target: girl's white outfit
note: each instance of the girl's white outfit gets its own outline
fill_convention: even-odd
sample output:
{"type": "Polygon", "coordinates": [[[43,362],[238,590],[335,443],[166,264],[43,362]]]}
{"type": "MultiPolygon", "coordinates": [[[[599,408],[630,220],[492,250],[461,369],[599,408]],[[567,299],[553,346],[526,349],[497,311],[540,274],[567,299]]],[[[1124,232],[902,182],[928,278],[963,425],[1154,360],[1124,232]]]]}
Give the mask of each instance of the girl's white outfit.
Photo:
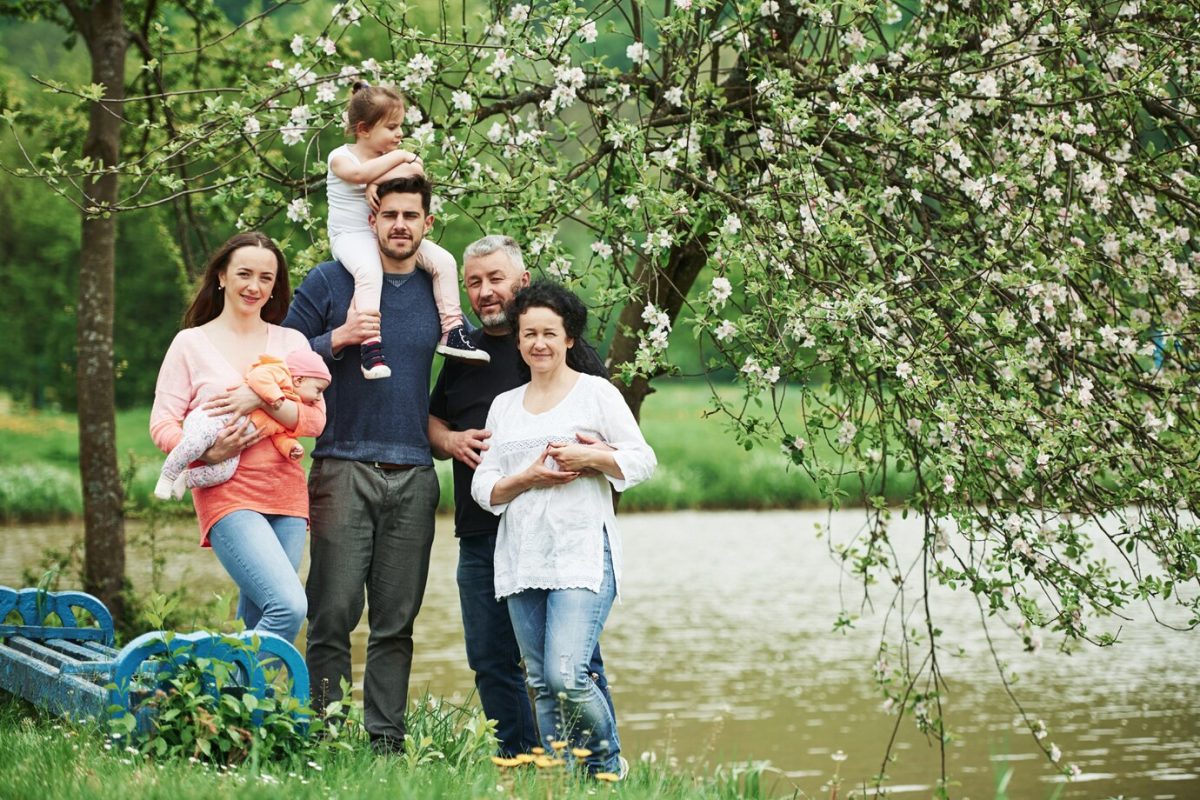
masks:
{"type": "MultiPolygon", "coordinates": [[[[383,273],[377,237],[369,222],[369,205],[366,200],[364,184],[353,184],[342,180],[332,170],[332,160],[339,156],[346,156],[358,164],[362,163],[347,144],[332,150],[327,160],[328,234],[333,256],[353,275],[355,282],[355,306],[360,311],[379,311],[383,273]]],[[[457,283],[458,278],[456,261],[449,252],[433,241],[425,238],[418,249],[418,265],[433,277],[433,292],[441,320],[443,335],[463,323],[457,283]]]]}
{"type": "MultiPolygon", "coordinates": [[[[622,568],[622,548],[609,485],[621,492],[651,477],[657,460],[620,393],[608,380],[581,373],[575,385],[554,408],[536,415],[523,408],[528,383],[494,398],[485,427],[493,433],[472,481],[472,496],[483,509],[501,516],[495,552],[495,593],[498,600],[528,589],[584,588],[598,593],[604,574],[604,536],[607,532],[618,593],[622,568]],[[616,449],[613,454],[625,478],[620,479],[605,475],[582,476],[565,485],[525,490],[508,503],[491,504],[492,489],[501,478],[519,473],[540,456],[548,443],[575,443],[578,432],[598,437],[616,449]]],[[[552,457],[546,464],[557,470],[552,457]]]]}

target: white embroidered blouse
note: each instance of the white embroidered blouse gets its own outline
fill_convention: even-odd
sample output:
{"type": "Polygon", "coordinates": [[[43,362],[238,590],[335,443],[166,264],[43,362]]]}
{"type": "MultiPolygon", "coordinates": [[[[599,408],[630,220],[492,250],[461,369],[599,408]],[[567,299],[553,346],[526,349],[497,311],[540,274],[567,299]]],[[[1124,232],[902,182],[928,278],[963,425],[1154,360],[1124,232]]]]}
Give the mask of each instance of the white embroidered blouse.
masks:
{"type": "MultiPolygon", "coordinates": [[[[621,492],[651,477],[657,461],[620,393],[605,379],[581,373],[575,385],[555,407],[536,415],[525,410],[523,402],[528,384],[498,395],[491,405],[486,424],[492,435],[472,482],[472,496],[483,509],[501,516],[495,553],[495,592],[497,600],[530,588],[549,589],[582,588],[599,591],[603,575],[603,535],[607,529],[618,592],[620,584],[622,551],[609,485],[621,492]],[[575,442],[577,432],[598,437],[616,449],[614,456],[624,476],[623,480],[604,475],[582,476],[566,485],[526,490],[506,504],[491,504],[493,486],[504,477],[520,473],[540,456],[549,442],[575,442]]],[[[551,457],[546,463],[551,469],[558,469],[551,457]]]]}

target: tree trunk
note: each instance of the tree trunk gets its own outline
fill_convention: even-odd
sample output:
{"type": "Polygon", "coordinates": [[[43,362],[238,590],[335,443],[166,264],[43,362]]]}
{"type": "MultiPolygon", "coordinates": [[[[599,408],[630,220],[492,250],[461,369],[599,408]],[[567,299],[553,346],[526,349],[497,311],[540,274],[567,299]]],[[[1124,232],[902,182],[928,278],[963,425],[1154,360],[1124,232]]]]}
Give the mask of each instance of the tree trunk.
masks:
{"type": "MultiPolygon", "coordinates": [[[[666,268],[661,269],[645,261],[641,261],[634,279],[636,302],[626,303],[618,320],[617,331],[609,350],[609,364],[618,364],[634,360],[639,345],[638,334],[648,326],[641,316],[646,303],[650,303],[666,313],[674,326],[686,296],[707,260],[703,244],[695,238],[671,247],[666,268]]],[[[639,377],[629,386],[616,384],[635,418],[640,420],[641,405],[652,391],[648,379],[639,377]]]]}
{"type": "MultiPolygon", "coordinates": [[[[117,202],[118,180],[114,172],[85,181],[77,320],[77,375],[80,459],[85,521],[85,589],[106,604],[119,626],[124,615],[125,541],[122,486],[116,450],[113,330],[116,218],[109,210],[117,202]]],[[[91,56],[93,83],[104,85],[103,100],[92,104],[83,154],[107,168],[119,162],[125,80],[126,33],[124,28],[122,0],[98,0],[76,16],[91,56]]]]}

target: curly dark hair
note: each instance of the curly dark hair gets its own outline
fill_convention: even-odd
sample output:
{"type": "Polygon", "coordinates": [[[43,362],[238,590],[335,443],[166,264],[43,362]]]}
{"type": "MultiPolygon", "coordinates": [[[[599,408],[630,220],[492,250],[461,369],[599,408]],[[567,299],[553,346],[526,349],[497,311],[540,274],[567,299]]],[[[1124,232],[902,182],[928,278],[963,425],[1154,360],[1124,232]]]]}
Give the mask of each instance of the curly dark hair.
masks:
{"type": "MultiPolygon", "coordinates": [[[[567,350],[566,360],[567,366],[579,372],[605,378],[609,377],[608,371],[596,351],[584,338],[588,315],[587,308],[577,295],[556,282],[545,279],[538,279],[516,293],[507,310],[507,317],[513,321],[514,328],[519,329],[519,316],[532,307],[550,309],[562,319],[566,336],[574,340],[573,346],[567,350]]],[[[525,378],[529,378],[528,366],[521,360],[520,365],[525,378]]]]}

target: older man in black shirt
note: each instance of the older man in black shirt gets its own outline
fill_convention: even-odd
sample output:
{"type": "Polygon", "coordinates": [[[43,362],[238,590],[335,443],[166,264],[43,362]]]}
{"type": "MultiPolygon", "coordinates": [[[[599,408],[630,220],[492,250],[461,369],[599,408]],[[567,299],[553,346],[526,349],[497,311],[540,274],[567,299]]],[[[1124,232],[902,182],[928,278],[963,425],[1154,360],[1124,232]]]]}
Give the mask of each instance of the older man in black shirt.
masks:
{"type": "MultiPolygon", "coordinates": [[[[460,551],[457,575],[468,659],[485,714],[496,721],[501,753],[508,756],[529,750],[539,744],[521,662],[521,656],[504,601],[496,601],[494,589],[494,555],[499,518],[480,508],[470,496],[471,480],[491,432],[483,429],[493,398],[526,382],[506,307],[516,292],[530,282],[519,246],[511,237],[492,235],[472,243],[464,252],[464,277],[470,303],[483,328],[467,335],[474,346],[492,357],[489,364],[446,361],[430,398],[429,438],[435,458],[453,458],[456,533],[460,551]]],[[[607,696],[607,685],[598,646],[592,657],[593,678],[607,696]]]]}

